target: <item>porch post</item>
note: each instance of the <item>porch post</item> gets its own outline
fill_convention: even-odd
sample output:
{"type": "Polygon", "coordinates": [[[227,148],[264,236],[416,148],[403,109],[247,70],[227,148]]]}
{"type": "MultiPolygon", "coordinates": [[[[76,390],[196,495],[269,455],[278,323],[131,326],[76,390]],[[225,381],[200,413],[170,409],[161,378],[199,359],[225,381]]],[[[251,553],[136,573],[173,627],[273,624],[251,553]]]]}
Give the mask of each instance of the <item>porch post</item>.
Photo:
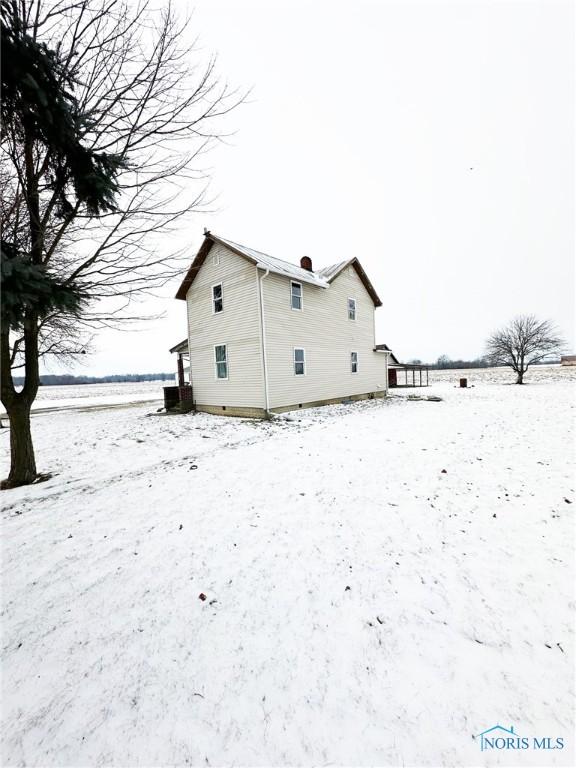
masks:
{"type": "Polygon", "coordinates": [[[179,387],[183,387],[185,385],[184,378],[184,369],[182,355],[181,353],[178,353],[177,363],[178,385],[179,387]]]}

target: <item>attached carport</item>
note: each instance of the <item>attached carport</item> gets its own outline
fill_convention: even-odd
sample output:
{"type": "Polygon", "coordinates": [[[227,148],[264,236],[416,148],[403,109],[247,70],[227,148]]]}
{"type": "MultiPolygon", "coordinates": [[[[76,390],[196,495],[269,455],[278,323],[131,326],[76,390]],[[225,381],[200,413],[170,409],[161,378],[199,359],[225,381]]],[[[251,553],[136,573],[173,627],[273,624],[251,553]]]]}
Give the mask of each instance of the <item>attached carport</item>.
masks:
{"type": "Polygon", "coordinates": [[[381,344],[375,346],[375,351],[389,352],[388,373],[388,388],[411,387],[420,387],[429,386],[429,371],[428,366],[415,364],[402,364],[386,344],[381,344]]]}

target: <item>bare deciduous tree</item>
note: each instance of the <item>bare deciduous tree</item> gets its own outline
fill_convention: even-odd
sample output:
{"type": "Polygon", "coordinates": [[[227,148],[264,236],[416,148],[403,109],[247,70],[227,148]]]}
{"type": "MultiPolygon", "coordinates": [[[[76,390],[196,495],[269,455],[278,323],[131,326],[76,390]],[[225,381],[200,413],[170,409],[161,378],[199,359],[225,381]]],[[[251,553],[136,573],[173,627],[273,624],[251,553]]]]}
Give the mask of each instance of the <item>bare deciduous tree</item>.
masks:
{"type": "Polygon", "coordinates": [[[74,178],[59,161],[55,165],[53,149],[16,120],[3,126],[0,174],[3,183],[2,238],[17,244],[21,252],[29,254],[32,262],[46,267],[62,282],[77,285],[89,302],[79,319],[56,313],[44,318],[28,312],[20,335],[2,327],[1,342],[2,371],[1,394],[11,425],[11,468],[6,487],[31,483],[38,478],[30,428],[30,410],[39,386],[39,358],[42,354],[73,355],[86,351],[79,332],[135,319],[139,314],[132,310],[133,299],[152,294],[182,269],[182,252],[171,246],[169,234],[182,225],[185,218],[205,205],[206,176],[201,169],[201,158],[216,140],[222,139],[221,118],[244,100],[217,77],[214,58],[203,64],[194,44],[185,44],[187,24],[179,22],[171,6],[150,8],[145,1],[132,6],[122,0],[17,0],[6,7],[18,16],[22,32],[56,52],[61,66],[63,89],[73,82],[75,103],[82,120],[82,143],[103,158],[110,156],[121,160],[115,175],[115,204],[96,212],[78,195],[74,178]],[[22,391],[18,391],[12,379],[13,366],[26,377],[22,391]]]}
{"type": "Polygon", "coordinates": [[[486,344],[486,359],[492,365],[504,365],[510,367],[517,375],[516,384],[523,384],[524,375],[531,364],[537,363],[551,355],[559,355],[564,347],[564,341],[550,320],[539,321],[534,315],[523,315],[515,318],[505,327],[493,333],[489,338],[486,344]]]}

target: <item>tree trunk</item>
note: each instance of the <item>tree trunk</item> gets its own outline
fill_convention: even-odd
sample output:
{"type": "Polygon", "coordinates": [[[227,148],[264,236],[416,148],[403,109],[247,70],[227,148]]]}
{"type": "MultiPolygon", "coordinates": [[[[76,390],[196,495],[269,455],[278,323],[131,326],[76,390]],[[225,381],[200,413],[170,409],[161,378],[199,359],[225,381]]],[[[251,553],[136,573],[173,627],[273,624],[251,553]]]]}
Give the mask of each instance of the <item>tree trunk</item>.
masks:
{"type": "Polygon", "coordinates": [[[10,424],[11,463],[9,477],[0,484],[2,490],[32,483],[38,478],[31,432],[30,417],[31,407],[37,394],[39,383],[38,348],[38,318],[34,313],[29,313],[24,320],[25,360],[25,382],[21,391],[17,393],[12,379],[8,328],[3,326],[0,335],[0,389],[2,402],[6,410],[10,424]]]}
{"type": "Polygon", "coordinates": [[[11,488],[32,483],[37,477],[36,465],[30,425],[30,404],[19,402],[15,402],[7,409],[10,425],[11,465],[9,477],[2,484],[2,488],[11,488]]]}
{"type": "Polygon", "coordinates": [[[517,377],[516,384],[523,384],[523,380],[524,372],[520,370],[521,371],[517,371],[517,377]]]}

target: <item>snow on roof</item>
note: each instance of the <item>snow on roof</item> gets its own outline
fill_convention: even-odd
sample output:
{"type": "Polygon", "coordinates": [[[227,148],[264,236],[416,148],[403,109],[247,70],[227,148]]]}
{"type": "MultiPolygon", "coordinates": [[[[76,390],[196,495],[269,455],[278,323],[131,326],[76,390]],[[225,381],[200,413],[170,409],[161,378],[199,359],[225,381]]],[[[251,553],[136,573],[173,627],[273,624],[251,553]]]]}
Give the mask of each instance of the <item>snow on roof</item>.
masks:
{"type": "Polygon", "coordinates": [[[324,279],[329,281],[337,274],[345,268],[354,259],[350,259],[331,265],[322,269],[318,271],[318,275],[324,279]]]}
{"type": "Polygon", "coordinates": [[[213,243],[219,243],[254,263],[258,268],[268,270],[273,273],[322,288],[328,288],[331,281],[348,265],[352,264],[371,297],[377,307],[382,304],[375,290],[359,262],[355,257],[324,268],[318,271],[310,271],[291,263],[223,238],[205,230],[205,240],[189,269],[176,294],[176,299],[185,300],[187,292],[201,267],[213,243]]]}
{"type": "Polygon", "coordinates": [[[216,241],[235,250],[256,263],[259,268],[267,269],[274,273],[293,278],[303,282],[307,282],[322,288],[328,288],[328,281],[318,272],[311,272],[293,264],[248,247],[242,245],[222,238],[212,233],[211,237],[216,241]]]}
{"type": "Polygon", "coordinates": [[[180,353],[187,352],[188,350],[188,340],[187,338],[185,339],[174,346],[168,351],[171,353],[180,353]]]}

